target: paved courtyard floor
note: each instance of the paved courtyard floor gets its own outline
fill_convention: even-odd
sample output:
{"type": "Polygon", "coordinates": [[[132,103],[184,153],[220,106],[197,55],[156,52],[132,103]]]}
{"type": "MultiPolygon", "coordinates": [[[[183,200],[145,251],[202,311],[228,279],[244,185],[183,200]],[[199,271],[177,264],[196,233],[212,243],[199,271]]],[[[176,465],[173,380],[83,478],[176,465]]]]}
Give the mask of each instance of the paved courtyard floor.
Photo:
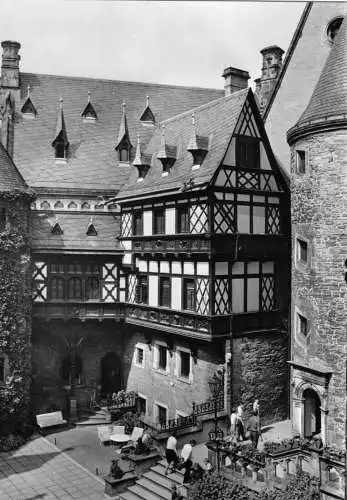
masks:
{"type": "Polygon", "coordinates": [[[91,500],[103,500],[104,482],[81,466],[43,437],[35,437],[18,450],[12,452],[0,453],[0,500],[54,500],[58,499],[91,500]]]}

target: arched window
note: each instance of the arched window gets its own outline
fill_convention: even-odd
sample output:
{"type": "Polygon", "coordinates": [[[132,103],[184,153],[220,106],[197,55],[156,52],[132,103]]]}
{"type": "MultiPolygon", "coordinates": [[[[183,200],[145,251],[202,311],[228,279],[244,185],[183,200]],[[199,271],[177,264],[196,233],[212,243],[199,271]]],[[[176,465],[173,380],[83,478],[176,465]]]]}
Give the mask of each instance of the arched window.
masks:
{"type": "Polygon", "coordinates": [[[123,147],[119,151],[119,158],[120,162],[128,162],[129,160],[129,151],[128,149],[123,147]]]}
{"type": "Polygon", "coordinates": [[[80,278],[71,278],[69,281],[68,295],[69,299],[82,299],[82,282],[80,278]]]}
{"type": "Polygon", "coordinates": [[[51,281],[50,294],[51,292],[51,299],[59,299],[63,300],[65,297],[64,290],[65,286],[65,282],[63,278],[52,278],[51,281]]]}
{"type": "Polygon", "coordinates": [[[89,300],[96,300],[100,298],[100,283],[98,278],[94,277],[88,277],[86,283],[86,299],[89,300]]]}

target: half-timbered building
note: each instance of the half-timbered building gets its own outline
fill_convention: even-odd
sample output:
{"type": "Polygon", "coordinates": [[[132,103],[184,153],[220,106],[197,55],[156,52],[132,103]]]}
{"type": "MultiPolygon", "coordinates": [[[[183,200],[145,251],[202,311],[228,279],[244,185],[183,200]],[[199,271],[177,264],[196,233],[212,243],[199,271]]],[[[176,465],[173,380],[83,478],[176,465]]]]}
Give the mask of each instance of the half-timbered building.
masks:
{"type": "Polygon", "coordinates": [[[128,282],[125,306],[125,321],[130,327],[125,349],[129,357],[135,356],[127,377],[128,386],[142,394],[147,403],[149,414],[173,416],[175,409],[182,415],[189,413],[192,401],[209,399],[208,376],[222,363],[228,365],[227,388],[227,404],[242,402],[246,404],[259,397],[267,409],[263,416],[285,415],[287,395],[286,381],[287,377],[286,359],[288,354],[289,212],[289,191],[284,177],[275,161],[251,90],[246,88],[162,122],[147,146],[143,146],[139,136],[131,176],[114,201],[121,206],[121,226],[120,241],[124,250],[123,263],[128,282]]]}

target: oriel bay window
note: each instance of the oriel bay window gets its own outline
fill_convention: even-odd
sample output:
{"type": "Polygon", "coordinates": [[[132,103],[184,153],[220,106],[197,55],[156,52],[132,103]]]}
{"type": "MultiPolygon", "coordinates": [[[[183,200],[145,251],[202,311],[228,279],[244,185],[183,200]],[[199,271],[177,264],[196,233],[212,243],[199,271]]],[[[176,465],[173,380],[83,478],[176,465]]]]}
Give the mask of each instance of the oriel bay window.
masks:
{"type": "Polygon", "coordinates": [[[281,228],[279,198],[275,197],[269,197],[254,195],[243,195],[239,194],[237,197],[237,209],[236,213],[237,225],[237,232],[249,234],[281,234],[281,228]]]}
{"type": "Polygon", "coordinates": [[[276,309],[277,304],[274,269],[274,262],[235,262],[232,268],[232,309],[233,313],[240,313],[264,311],[270,311],[276,309]]]}

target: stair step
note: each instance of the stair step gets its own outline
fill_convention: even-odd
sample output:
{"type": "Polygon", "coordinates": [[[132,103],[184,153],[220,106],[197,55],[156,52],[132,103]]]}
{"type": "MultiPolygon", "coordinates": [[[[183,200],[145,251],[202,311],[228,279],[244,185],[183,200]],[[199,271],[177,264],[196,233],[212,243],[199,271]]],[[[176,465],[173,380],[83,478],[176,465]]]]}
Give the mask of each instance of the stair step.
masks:
{"type": "Polygon", "coordinates": [[[143,478],[145,478],[156,483],[162,487],[167,489],[170,490],[172,485],[173,481],[166,476],[163,476],[151,470],[150,471],[143,474],[143,478]]]}
{"type": "Polygon", "coordinates": [[[183,474],[177,473],[178,472],[172,473],[167,474],[169,475],[165,475],[165,467],[158,465],[151,468],[151,470],[156,473],[157,473],[163,477],[166,478],[170,479],[170,480],[175,482],[178,484],[182,484],[183,482],[183,474]]]}
{"type": "Polygon", "coordinates": [[[133,493],[128,490],[119,495],[119,500],[143,500],[143,497],[139,497],[139,496],[133,493]]]}
{"type": "MultiPolygon", "coordinates": [[[[167,465],[167,461],[164,459],[163,459],[158,462],[157,461],[157,465],[163,466],[165,469],[167,465]]],[[[176,473],[181,474],[183,477],[184,473],[180,470],[176,470],[176,473]]]]}
{"type": "Polygon", "coordinates": [[[140,498],[144,500],[163,500],[162,497],[158,496],[157,494],[153,493],[142,487],[138,485],[135,485],[128,488],[128,491],[135,494],[140,498]]]}
{"type": "Polygon", "coordinates": [[[164,488],[157,483],[143,477],[142,478],[137,481],[136,480],[136,485],[140,486],[147,490],[151,493],[156,495],[165,500],[171,500],[171,487],[170,489],[164,488]]]}

